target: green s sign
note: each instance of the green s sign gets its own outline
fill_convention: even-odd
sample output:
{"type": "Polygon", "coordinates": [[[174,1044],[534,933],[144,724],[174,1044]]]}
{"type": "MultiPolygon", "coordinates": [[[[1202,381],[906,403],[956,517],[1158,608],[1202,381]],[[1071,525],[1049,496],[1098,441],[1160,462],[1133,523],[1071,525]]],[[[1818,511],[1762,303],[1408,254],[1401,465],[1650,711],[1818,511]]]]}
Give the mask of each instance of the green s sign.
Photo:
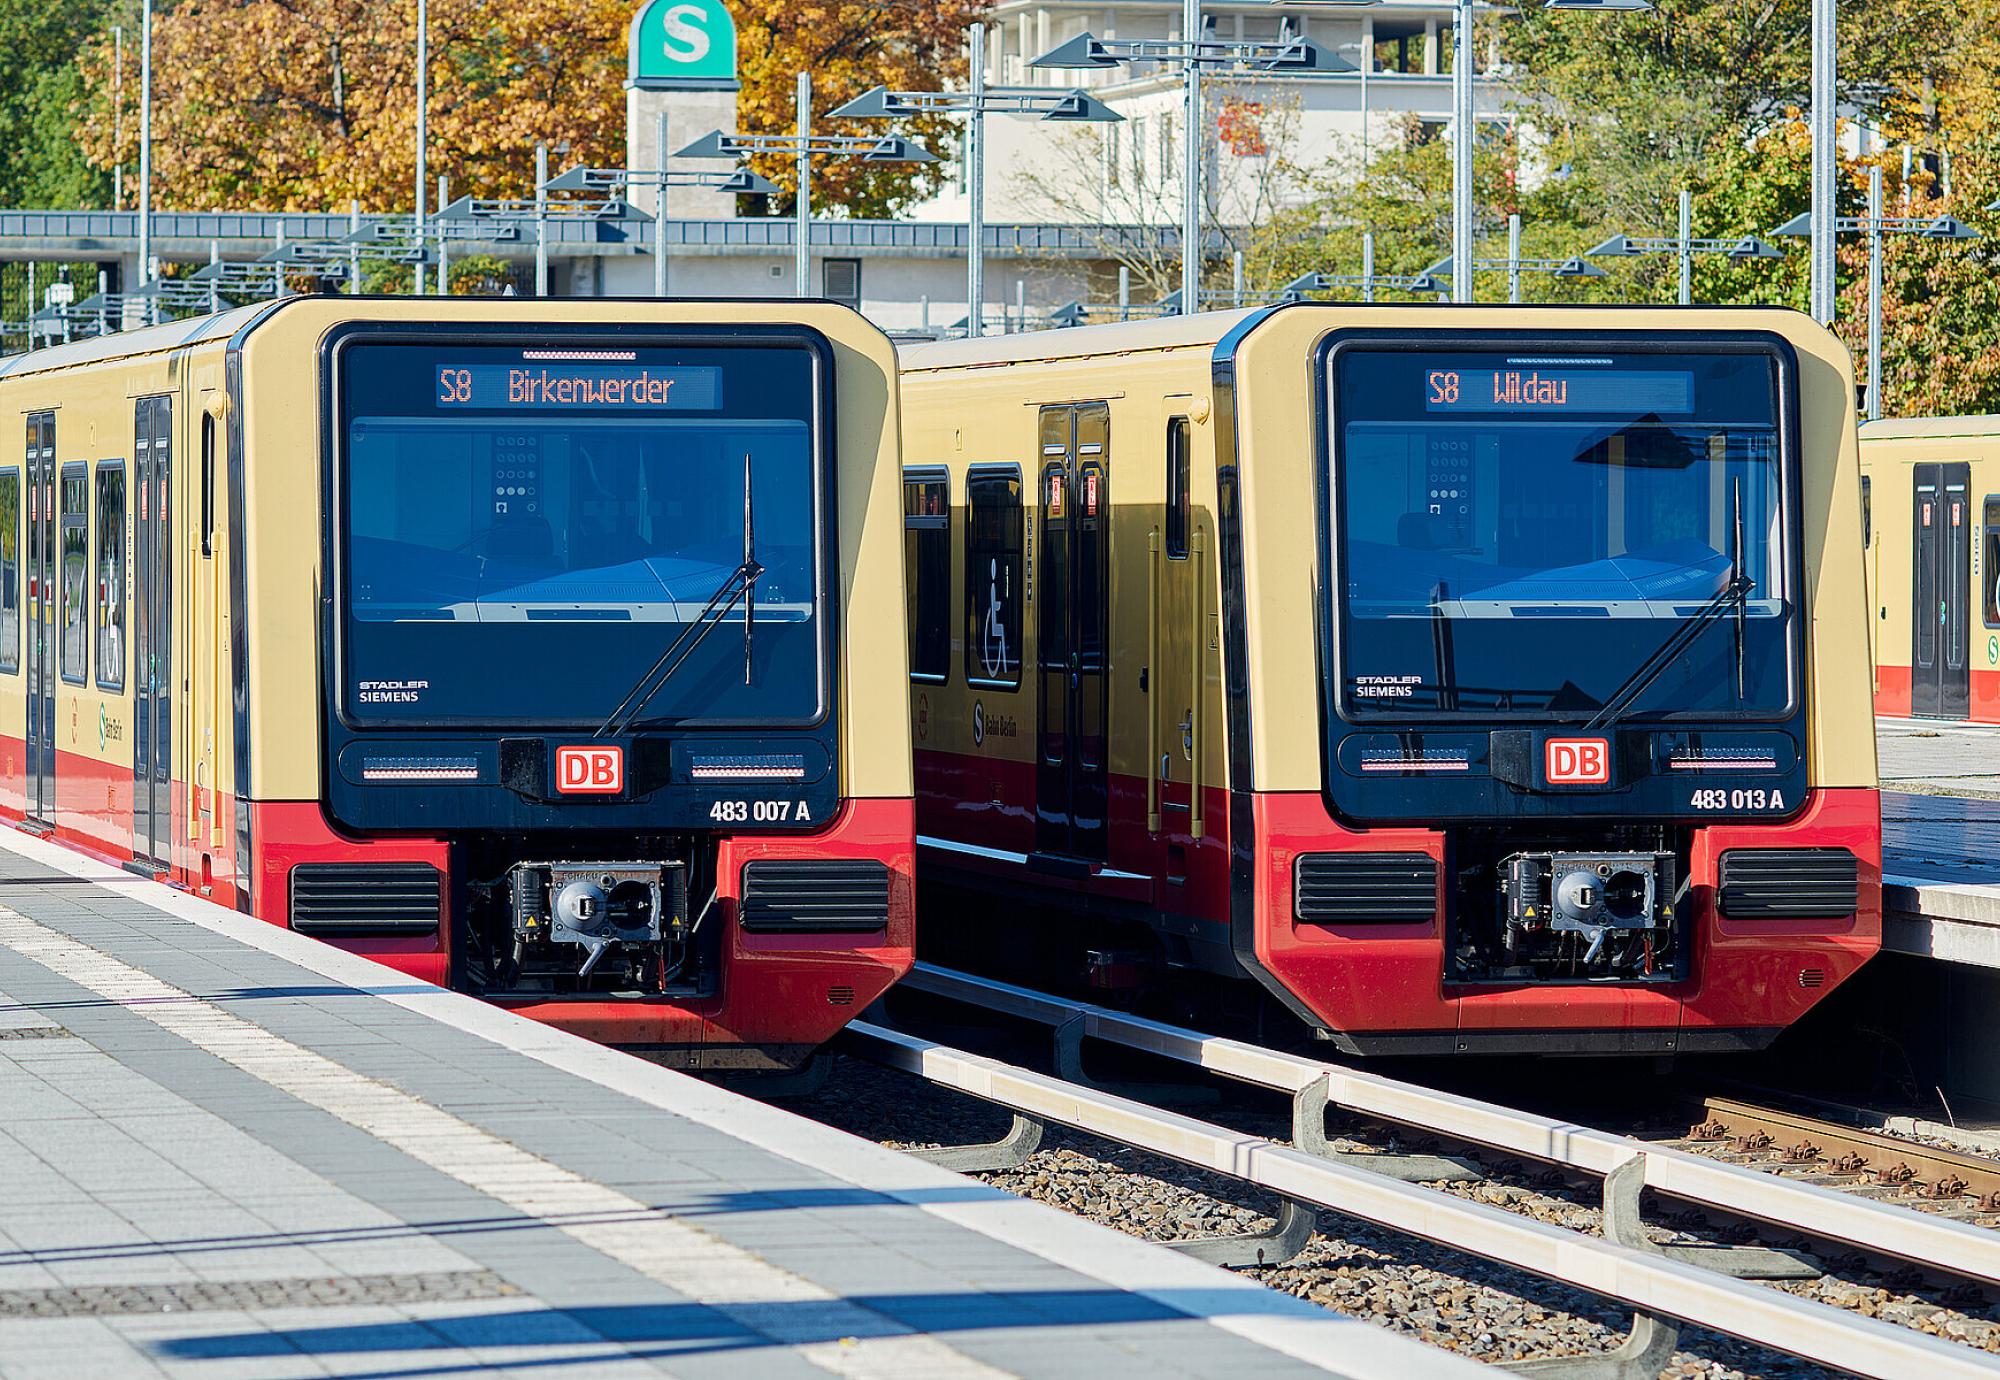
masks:
{"type": "Polygon", "coordinates": [[[735,88],[737,49],[735,24],[722,0],[648,0],[634,17],[630,30],[628,64],[629,84],[640,89],[735,88]]]}

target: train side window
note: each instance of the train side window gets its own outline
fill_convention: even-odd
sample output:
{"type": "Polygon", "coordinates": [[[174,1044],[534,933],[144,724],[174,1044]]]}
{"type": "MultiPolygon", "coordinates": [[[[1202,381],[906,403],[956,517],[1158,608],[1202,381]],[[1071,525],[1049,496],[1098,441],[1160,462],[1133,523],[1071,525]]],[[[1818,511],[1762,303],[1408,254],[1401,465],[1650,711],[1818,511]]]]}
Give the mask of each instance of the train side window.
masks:
{"type": "Polygon", "coordinates": [[[211,558],[213,554],[212,536],[214,527],[214,477],[216,442],[216,423],[214,415],[205,411],[201,420],[200,481],[201,485],[200,500],[201,507],[200,548],[202,558],[211,558]]]}
{"type": "Polygon", "coordinates": [[[907,609],[911,679],[932,683],[945,683],[949,675],[950,629],[950,513],[948,472],[928,469],[904,471],[904,536],[907,609]]]}
{"type": "Polygon", "coordinates": [[[20,666],[20,579],[21,479],[19,469],[0,470],[0,672],[18,674],[20,666]]]}
{"type": "Polygon", "coordinates": [[[1871,481],[1869,476],[1864,475],[1861,479],[1861,495],[1864,551],[1872,546],[1872,520],[1871,481]]]}
{"type": "Polygon", "coordinates": [[[96,531],[97,549],[96,608],[97,686],[115,692],[124,688],[126,660],[125,619],[126,556],[125,541],[126,476],[123,461],[108,461],[99,464],[96,476],[96,531]]]}
{"type": "Polygon", "coordinates": [[[1191,435],[1188,417],[1176,416],[1168,421],[1166,452],[1165,546],[1168,559],[1187,559],[1191,512],[1191,435]]]}
{"type": "Polygon", "coordinates": [[[1024,525],[1021,472],[1017,466],[975,468],[968,475],[966,485],[967,530],[965,551],[966,613],[965,670],[968,682],[979,687],[1018,690],[1021,678],[1022,633],[1021,600],[1024,525]]]}
{"type": "Polygon", "coordinates": [[[1995,583],[2000,580],[2000,496],[1987,496],[1983,502],[1983,551],[1982,574],[1984,623],[1990,627],[2000,627],[2000,586],[1995,583]]]}
{"type": "Polygon", "coordinates": [[[60,612],[59,673],[65,682],[82,685],[87,679],[90,620],[89,616],[88,515],[89,481],[87,465],[76,463],[63,466],[61,479],[59,556],[60,560],[60,612]]]}

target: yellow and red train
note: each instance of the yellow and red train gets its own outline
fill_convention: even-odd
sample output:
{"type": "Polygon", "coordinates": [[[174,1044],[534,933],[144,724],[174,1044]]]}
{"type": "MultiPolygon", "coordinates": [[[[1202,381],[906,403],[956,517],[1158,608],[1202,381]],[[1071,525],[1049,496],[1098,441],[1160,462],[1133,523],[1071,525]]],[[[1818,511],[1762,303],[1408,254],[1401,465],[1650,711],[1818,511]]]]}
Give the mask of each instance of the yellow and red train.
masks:
{"type": "Polygon", "coordinates": [[[830,304],[307,298],[254,306],[0,359],[0,808],[0,814],[237,908],[594,1037],[697,1068],[793,1065],[906,970],[913,953],[913,815],[898,547],[898,394],[893,347],[853,312],[830,304]]]}
{"type": "Polygon", "coordinates": [[[905,548],[921,873],[1044,906],[1103,982],[1163,969],[1256,983],[1316,1032],[1354,1053],[1691,1052],[1757,1048],[1802,1016],[1879,948],[1880,859],[1851,363],[1834,337],[1796,312],[1301,305],[921,346],[903,354],[905,548]]]}
{"type": "Polygon", "coordinates": [[[1882,715],[2000,723],[2000,515],[2000,417],[1988,415],[1873,421],[1861,427],[1861,459],[1866,508],[1865,529],[1875,660],[1876,708],[1882,715]]]}

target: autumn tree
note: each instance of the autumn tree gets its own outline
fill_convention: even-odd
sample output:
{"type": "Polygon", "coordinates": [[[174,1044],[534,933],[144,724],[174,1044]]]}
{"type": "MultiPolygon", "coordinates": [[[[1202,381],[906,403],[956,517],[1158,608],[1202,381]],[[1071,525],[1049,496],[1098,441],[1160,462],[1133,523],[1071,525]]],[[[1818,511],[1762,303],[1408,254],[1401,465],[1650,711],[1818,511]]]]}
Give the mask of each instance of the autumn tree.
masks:
{"type": "MultiPolygon", "coordinates": [[[[897,131],[922,143],[946,161],[938,165],[872,164],[855,159],[822,160],[813,171],[814,206],[838,207],[859,218],[882,218],[933,193],[958,153],[956,121],[931,117],[895,124],[878,120],[826,122],[822,115],[875,86],[916,91],[965,84],[965,28],[984,14],[988,0],[729,0],[738,27],[739,131],[784,134],[796,128],[796,73],[812,73],[816,129],[830,134],[881,135],[897,131]]],[[[785,190],[780,205],[789,207],[797,173],[790,157],[757,159],[757,170],[785,190]]]]}
{"type": "MultiPolygon", "coordinates": [[[[366,0],[183,0],[155,21],[155,196],[162,205],[319,209],[356,199],[375,209],[410,206],[414,177],[415,3],[380,4],[366,0]]],[[[520,194],[531,184],[534,142],[569,143],[574,157],[615,162],[622,157],[625,0],[430,0],[429,169],[450,175],[455,191],[485,195],[520,194]]],[[[80,134],[84,150],[98,167],[136,159],[134,122],[125,121],[126,147],[116,147],[111,116],[111,47],[106,41],[84,58],[88,98],[80,134]]],[[[127,90],[136,84],[136,60],[127,44],[127,90]]]]}
{"type": "MultiPolygon", "coordinates": [[[[183,0],[155,19],[155,194],[159,205],[319,209],[357,199],[374,210],[410,206],[414,179],[415,2],[408,0],[183,0]]],[[[430,0],[429,170],[449,176],[453,194],[524,195],[531,185],[535,143],[566,149],[557,162],[623,162],[627,29],[637,0],[430,0]]],[[[978,0],[881,0],[877,3],[792,3],[788,0],[735,0],[742,82],[740,127],[759,131],[792,127],[794,73],[812,70],[821,112],[876,84],[923,87],[963,73],[962,28],[980,7],[978,0]]],[[[936,174],[903,166],[848,161],[821,168],[816,201],[862,214],[884,214],[930,190],[936,174]]],[[[136,121],[125,120],[123,145],[114,137],[112,47],[102,27],[83,59],[80,146],[95,168],[136,160],[136,121]]],[[[947,126],[932,121],[916,130],[947,155],[953,151],[947,126]]],[[[125,89],[137,88],[136,45],[126,44],[125,89]]],[[[766,175],[789,188],[790,162],[774,159],[766,175]]],[[[0,0],[1,5],[61,7],[50,0],[0,0]]]]}

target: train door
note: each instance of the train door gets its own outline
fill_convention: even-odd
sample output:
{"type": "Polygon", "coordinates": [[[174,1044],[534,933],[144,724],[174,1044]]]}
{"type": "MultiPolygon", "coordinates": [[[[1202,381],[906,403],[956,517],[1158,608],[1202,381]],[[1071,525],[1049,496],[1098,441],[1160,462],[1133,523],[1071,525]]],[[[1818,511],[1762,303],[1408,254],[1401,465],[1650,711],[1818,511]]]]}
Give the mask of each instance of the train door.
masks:
{"type": "Polygon", "coordinates": [[[220,394],[210,393],[196,416],[198,429],[198,485],[190,512],[197,520],[181,543],[187,570],[183,587],[189,595],[187,631],[189,662],[189,720],[185,738],[188,756],[182,770],[188,784],[188,838],[194,845],[202,885],[212,885],[210,854],[223,843],[224,815],[219,779],[220,743],[225,724],[222,707],[227,677],[223,651],[222,562],[216,555],[217,485],[222,464],[222,436],[220,394]]]}
{"type": "Polygon", "coordinates": [[[1911,714],[1922,717],[1965,718],[1969,709],[1969,597],[1972,518],[1969,495],[1969,465],[1965,463],[1928,463],[1913,466],[1912,671],[1911,714]]]}
{"type": "Polygon", "coordinates": [[[171,662],[172,608],[172,555],[170,515],[172,398],[164,395],[135,400],[134,485],[136,491],[134,559],[136,590],[134,601],[135,651],[132,670],[135,710],[134,805],[134,851],[138,857],[165,864],[170,858],[172,713],[171,662]]]}
{"type": "Polygon", "coordinates": [[[27,638],[26,813],[31,820],[53,825],[55,807],[55,616],[57,540],[56,507],[55,413],[45,412],[28,416],[26,457],[28,494],[27,559],[29,629],[27,638]]]}
{"type": "MultiPolygon", "coordinates": [[[[1161,524],[1150,533],[1149,552],[1151,586],[1147,702],[1152,719],[1148,756],[1153,782],[1149,792],[1149,828],[1155,836],[1155,874],[1172,883],[1186,880],[1190,842],[1201,835],[1195,811],[1195,757],[1198,733],[1196,681],[1200,666],[1197,596],[1199,592],[1193,498],[1193,432],[1187,415],[1168,414],[1163,430],[1164,498],[1161,524]]],[[[1168,407],[1185,406],[1187,399],[1171,399],[1168,407]]]]}
{"type": "Polygon", "coordinates": [[[1109,411],[1105,403],[1043,407],[1039,422],[1041,547],[1038,583],[1042,595],[1038,615],[1039,750],[1037,756],[1037,851],[1098,860],[1106,857],[1108,797],[1106,658],[1110,516],[1108,485],[1109,411]]]}

